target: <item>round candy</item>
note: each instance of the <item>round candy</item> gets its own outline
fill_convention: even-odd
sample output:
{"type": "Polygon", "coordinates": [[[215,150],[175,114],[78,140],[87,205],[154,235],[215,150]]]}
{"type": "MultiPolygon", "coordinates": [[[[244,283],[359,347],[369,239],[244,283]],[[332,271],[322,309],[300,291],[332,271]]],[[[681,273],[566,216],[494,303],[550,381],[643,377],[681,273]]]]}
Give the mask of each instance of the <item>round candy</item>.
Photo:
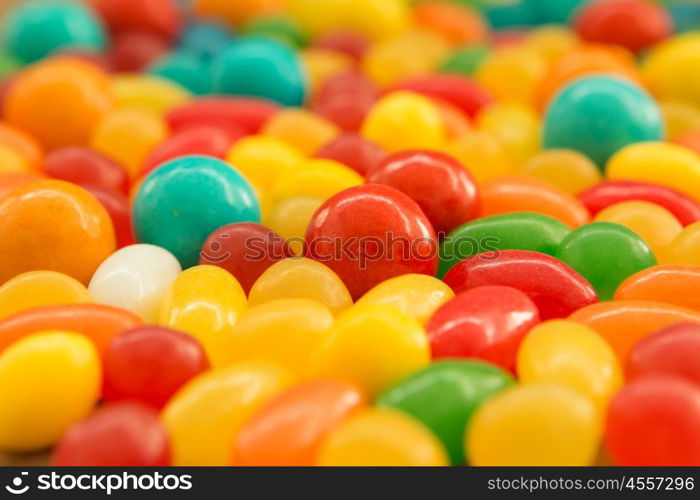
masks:
{"type": "Polygon", "coordinates": [[[696,106],[700,104],[700,91],[698,85],[698,76],[696,70],[700,57],[700,34],[692,31],[686,34],[678,35],[667,40],[653,48],[644,60],[642,71],[651,91],[661,99],[682,101],[696,106]]]}
{"type": "Polygon", "coordinates": [[[139,0],[90,0],[90,4],[99,14],[112,32],[119,33],[130,31],[143,31],[157,35],[166,40],[172,40],[179,32],[181,28],[181,15],[177,0],[149,0],[148,8],[144,8],[144,4],[139,0]]]}
{"type": "Polygon", "coordinates": [[[387,186],[371,184],[347,189],[327,200],[317,211],[309,226],[306,237],[308,257],[324,263],[337,273],[355,299],[386,279],[408,273],[435,275],[438,261],[436,236],[430,223],[416,203],[403,193],[387,186]]]}
{"type": "Polygon", "coordinates": [[[307,228],[314,214],[322,204],[323,200],[314,197],[300,196],[287,198],[274,205],[264,217],[264,224],[283,238],[284,238],[294,255],[302,255],[305,247],[305,236],[307,228]]]}
{"type": "Polygon", "coordinates": [[[167,53],[169,49],[168,42],[159,36],[148,32],[138,31],[128,31],[114,35],[108,55],[108,65],[112,71],[124,73],[131,73],[140,72],[153,64],[167,53]]]}
{"type": "Polygon", "coordinates": [[[551,102],[544,118],[544,147],[548,149],[555,148],[567,148],[581,152],[593,160],[602,168],[613,154],[627,145],[637,142],[661,140],[664,135],[664,122],[659,108],[649,95],[633,84],[618,78],[606,76],[592,76],[579,79],[566,86],[551,102]],[[609,120],[614,115],[615,120],[609,120]]]}
{"type": "Polygon", "coordinates": [[[280,111],[267,122],[263,128],[262,134],[284,141],[306,156],[314,156],[322,146],[335,138],[339,133],[338,128],[326,119],[306,110],[298,109],[280,111]]]}
{"type": "Polygon", "coordinates": [[[182,33],[178,42],[178,47],[181,52],[187,53],[204,60],[211,60],[217,53],[225,48],[231,39],[232,34],[225,23],[215,20],[204,19],[200,20],[192,20],[185,28],[182,33]]]}
{"type": "Polygon", "coordinates": [[[365,396],[355,387],[349,384],[333,380],[315,380],[300,384],[281,393],[272,399],[245,424],[238,434],[233,453],[232,464],[238,466],[312,466],[318,450],[327,434],[350,415],[365,407],[366,403],[365,396]]]}
{"type": "Polygon", "coordinates": [[[29,134],[15,127],[0,121],[0,144],[7,146],[22,157],[27,163],[32,171],[40,166],[44,154],[43,149],[36,139],[29,134]]]}
{"type": "MultiPolygon", "coordinates": [[[[523,165],[522,173],[549,182],[568,194],[575,195],[589,188],[599,185],[602,181],[602,175],[594,163],[584,155],[576,151],[563,149],[550,149],[542,152],[534,156],[523,165]]],[[[585,204],[583,199],[578,198],[585,204]]]]}
{"type": "Polygon", "coordinates": [[[403,467],[420,466],[424,467],[447,466],[449,460],[441,443],[423,424],[402,412],[384,407],[383,409],[368,409],[349,418],[331,431],[320,447],[316,460],[316,465],[341,467],[364,466],[386,466],[403,467]]]}
{"type": "Polygon", "coordinates": [[[210,67],[200,61],[197,57],[184,53],[171,53],[171,54],[157,60],[149,68],[149,73],[168,79],[180,85],[191,92],[195,95],[205,95],[211,93],[212,89],[212,79],[210,67]]]}
{"type": "Polygon", "coordinates": [[[492,105],[480,112],[477,118],[477,125],[479,129],[493,133],[502,144],[515,164],[520,165],[526,162],[540,150],[540,139],[541,131],[540,120],[536,113],[529,107],[523,105],[510,103],[501,103],[492,105]]]}
{"type": "Polygon", "coordinates": [[[332,160],[347,166],[351,168],[361,175],[364,176],[377,166],[385,157],[386,153],[380,146],[354,133],[343,133],[327,143],[316,153],[316,157],[332,160]]]}
{"type": "Polygon", "coordinates": [[[158,418],[157,412],[147,406],[133,402],[124,402],[111,404],[98,410],[86,419],[71,426],[62,437],[52,455],[52,466],[100,466],[125,467],[129,466],[144,467],[162,467],[170,465],[170,449],[168,437],[158,418]]]}
{"type": "Polygon", "coordinates": [[[139,244],[126,247],[116,252],[103,261],[92,277],[88,289],[92,298],[97,302],[122,308],[137,314],[146,321],[153,322],[157,319],[161,301],[168,287],[181,271],[180,265],[176,258],[165,249],[153,245],[139,244]]]}
{"type": "Polygon", "coordinates": [[[507,390],[493,397],[477,410],[468,429],[465,442],[472,465],[483,466],[591,466],[598,451],[601,427],[594,405],[584,396],[564,386],[545,384],[532,384],[507,390]]]}
{"type": "Polygon", "coordinates": [[[292,197],[304,196],[318,198],[324,201],[336,194],[349,188],[363,184],[363,178],[353,170],[332,160],[320,159],[312,159],[301,162],[295,169],[282,173],[275,183],[271,193],[273,200],[280,201],[292,197]]]}
{"type": "Polygon", "coordinates": [[[513,384],[513,379],[508,373],[492,365],[476,361],[440,361],[409,376],[383,393],[376,403],[381,407],[388,407],[400,410],[423,422],[442,442],[450,456],[453,465],[462,465],[465,461],[463,445],[465,432],[476,409],[492,396],[513,384]],[[441,404],[434,404],[439,400],[441,404]]]}
{"type": "Polygon", "coordinates": [[[507,46],[498,48],[490,53],[479,66],[476,72],[476,80],[495,96],[498,100],[514,102],[521,104],[530,105],[534,102],[537,86],[543,77],[547,68],[547,62],[539,53],[516,46],[512,47],[507,46]]]}
{"type": "Polygon", "coordinates": [[[238,133],[242,130],[247,133],[252,134],[258,133],[263,126],[278,110],[277,105],[264,99],[222,97],[211,97],[198,99],[192,102],[180,105],[170,110],[166,116],[171,130],[176,131],[192,126],[205,125],[212,125],[238,133]]]}
{"type": "Polygon", "coordinates": [[[479,185],[498,177],[516,172],[513,163],[509,156],[508,151],[493,132],[476,130],[466,134],[463,134],[449,142],[446,147],[446,151],[457,159],[468,169],[479,185]]]}
{"type": "Polygon", "coordinates": [[[664,263],[675,264],[700,264],[700,254],[698,250],[700,243],[700,223],[693,223],[685,228],[678,236],[671,246],[668,252],[664,263]]]}
{"type": "Polygon", "coordinates": [[[336,52],[350,57],[354,60],[359,62],[362,58],[368,48],[370,43],[366,36],[356,30],[340,27],[342,28],[332,29],[325,33],[318,36],[314,41],[314,46],[320,49],[336,52]]]}
{"type": "Polygon", "coordinates": [[[380,95],[376,85],[361,73],[356,71],[346,71],[326,77],[314,93],[311,103],[311,108],[314,112],[332,122],[343,131],[354,132],[359,130],[366,116],[380,95]]]}
{"type": "Polygon", "coordinates": [[[668,303],[683,307],[700,311],[700,265],[667,264],[650,267],[627,278],[618,288],[615,294],[614,300],[649,300],[668,303]]]}
{"type": "Polygon", "coordinates": [[[116,190],[126,194],[129,187],[129,179],[126,170],[120,165],[101,153],[88,148],[80,147],[68,147],[53,151],[44,158],[41,168],[50,177],[70,182],[84,186],[96,186],[116,190]]]}
{"type": "Polygon", "coordinates": [[[194,11],[198,16],[206,18],[211,17],[221,19],[234,26],[242,24],[253,16],[276,12],[281,9],[282,4],[281,0],[247,0],[244,2],[231,2],[227,0],[195,0],[191,2],[194,11]]]}
{"type": "Polygon", "coordinates": [[[87,416],[98,400],[100,385],[100,365],[97,352],[90,341],[78,334],[60,331],[41,331],[15,343],[0,356],[0,447],[3,451],[25,452],[38,451],[54,444],[71,425],[87,416]]]}
{"type": "Polygon", "coordinates": [[[513,288],[498,286],[479,287],[460,293],[437,310],[426,326],[433,359],[448,358],[476,358],[489,361],[513,372],[519,345],[526,333],[540,321],[539,312],[534,303],[523,293],[513,288]]]}
{"type": "Polygon", "coordinates": [[[63,181],[48,180],[30,183],[16,189],[0,200],[0,260],[3,264],[0,273],[0,282],[4,282],[20,273],[32,270],[52,270],[67,274],[86,284],[96,269],[115,249],[114,230],[108,214],[99,202],[84,189],[63,181]]]}
{"type": "Polygon", "coordinates": [[[131,207],[128,198],[121,192],[115,190],[92,186],[86,186],[86,188],[103,206],[107,211],[112,221],[115,233],[116,245],[118,249],[136,243],[133,233],[131,211],[131,207]]]}
{"type": "Polygon", "coordinates": [[[70,276],[52,271],[32,271],[15,276],[0,287],[0,318],[4,318],[16,313],[47,305],[52,305],[78,303],[86,303],[91,301],[90,295],[84,285],[70,276]]]}
{"type": "Polygon", "coordinates": [[[118,108],[124,110],[131,108],[155,113],[160,117],[165,113],[177,108],[190,100],[191,96],[188,91],[181,86],[167,79],[147,74],[126,73],[114,75],[112,79],[112,87],[116,95],[118,108]]]}
{"type": "Polygon", "coordinates": [[[473,76],[476,72],[479,66],[488,55],[489,49],[484,46],[476,44],[470,44],[458,49],[451,53],[450,57],[445,60],[440,67],[441,73],[458,74],[468,76],[473,76]]]}
{"type": "Polygon", "coordinates": [[[229,223],[246,221],[259,222],[260,218],[259,205],[251,186],[236,170],[220,160],[202,156],[187,156],[171,161],[152,172],[145,180],[139,189],[133,203],[134,228],[138,241],[160,246],[172,252],[180,261],[183,267],[191,267],[199,261],[199,254],[206,239],[213,231],[229,223]]]}

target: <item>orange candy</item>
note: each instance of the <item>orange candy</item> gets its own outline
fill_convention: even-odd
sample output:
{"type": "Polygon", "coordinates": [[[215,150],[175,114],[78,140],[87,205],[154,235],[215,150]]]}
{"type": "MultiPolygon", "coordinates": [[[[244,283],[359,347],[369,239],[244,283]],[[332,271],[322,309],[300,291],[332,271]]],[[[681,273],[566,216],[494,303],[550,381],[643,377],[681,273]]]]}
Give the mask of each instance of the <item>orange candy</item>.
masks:
{"type": "Polygon", "coordinates": [[[678,144],[694,151],[700,155],[700,129],[696,130],[689,131],[676,138],[674,142],[678,144]]]}
{"type": "Polygon", "coordinates": [[[233,465],[242,466],[312,466],[317,449],[323,439],[330,430],[350,414],[366,406],[366,398],[358,388],[343,382],[332,380],[314,380],[296,386],[281,393],[273,399],[248,421],[238,434],[234,450],[233,465]]]}
{"type": "Polygon", "coordinates": [[[0,284],[25,271],[40,270],[51,270],[70,275],[87,285],[96,268],[115,251],[115,238],[113,226],[109,215],[102,205],[88,191],[71,183],[54,180],[43,180],[23,185],[0,199],[0,284]]]}
{"type": "Polygon", "coordinates": [[[482,17],[476,12],[470,8],[447,2],[429,2],[419,4],[413,9],[414,20],[417,25],[440,35],[452,44],[467,44],[482,41],[487,38],[489,30],[482,17]]]}
{"type": "Polygon", "coordinates": [[[620,360],[624,363],[631,348],[646,336],[673,324],[685,322],[700,323],[700,313],[691,309],[654,301],[630,300],[603,302],[584,307],[571,315],[569,319],[591,327],[601,335],[613,349],[620,360]]]}
{"type": "Polygon", "coordinates": [[[557,219],[571,227],[575,228],[586,223],[590,220],[590,215],[587,209],[577,199],[548,182],[524,175],[512,175],[493,179],[483,184],[480,192],[482,205],[481,216],[484,217],[511,212],[534,212],[548,215],[557,219]]]}
{"type": "Polygon", "coordinates": [[[4,145],[9,147],[21,156],[25,160],[32,170],[36,170],[40,167],[40,163],[43,157],[43,150],[41,146],[33,137],[19,129],[5,123],[0,122],[0,145],[4,145]]]}
{"type": "Polygon", "coordinates": [[[10,192],[14,189],[23,185],[40,180],[41,180],[45,177],[41,174],[30,172],[10,172],[6,173],[0,173],[0,199],[10,192]]]}
{"type": "Polygon", "coordinates": [[[627,278],[620,286],[615,294],[615,300],[648,300],[662,302],[695,310],[700,312],[700,265],[659,265],[641,271],[627,278]]]}

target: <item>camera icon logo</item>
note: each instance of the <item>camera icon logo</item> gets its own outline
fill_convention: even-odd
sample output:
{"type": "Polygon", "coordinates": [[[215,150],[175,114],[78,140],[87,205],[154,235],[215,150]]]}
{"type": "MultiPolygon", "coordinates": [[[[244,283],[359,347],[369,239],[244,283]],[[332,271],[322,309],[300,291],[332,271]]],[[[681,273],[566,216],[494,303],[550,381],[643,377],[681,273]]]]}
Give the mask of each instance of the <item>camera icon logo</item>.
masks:
{"type": "Polygon", "coordinates": [[[20,495],[26,493],[29,489],[29,485],[23,485],[23,480],[24,476],[28,476],[28,472],[22,472],[20,476],[16,476],[12,481],[12,485],[6,485],[5,487],[7,491],[11,493],[16,495],[20,495]]]}

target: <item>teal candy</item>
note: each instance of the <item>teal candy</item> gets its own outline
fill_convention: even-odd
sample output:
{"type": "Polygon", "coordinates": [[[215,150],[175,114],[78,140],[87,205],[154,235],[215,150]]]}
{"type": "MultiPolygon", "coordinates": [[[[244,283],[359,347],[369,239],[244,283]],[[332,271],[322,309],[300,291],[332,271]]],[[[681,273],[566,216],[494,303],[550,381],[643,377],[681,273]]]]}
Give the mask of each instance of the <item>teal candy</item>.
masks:
{"type": "Polygon", "coordinates": [[[576,150],[591,158],[602,169],[612,155],[627,145],[638,142],[663,140],[664,136],[664,119],[658,106],[648,94],[634,84],[615,77],[603,76],[594,76],[579,79],[570,84],[555,96],[546,113],[544,121],[544,149],[566,148],[576,150]]]}
{"type": "Polygon", "coordinates": [[[534,13],[535,18],[538,24],[567,24],[576,14],[579,8],[589,2],[589,0],[527,0],[527,2],[534,13]]]}
{"type": "Polygon", "coordinates": [[[222,23],[214,21],[196,21],[189,25],[184,31],[178,43],[179,50],[187,53],[201,59],[209,61],[228,46],[232,38],[232,34],[229,28],[222,23]]]}
{"type": "Polygon", "coordinates": [[[16,7],[7,14],[2,25],[3,41],[7,52],[23,63],[32,63],[45,57],[58,49],[69,47],[98,51],[105,47],[106,39],[102,25],[88,9],[78,4],[58,1],[34,1],[16,7]]]}
{"type": "Polygon", "coordinates": [[[198,263],[200,251],[207,237],[215,230],[225,225],[238,222],[260,222],[260,207],[252,187],[238,171],[221,160],[204,156],[186,156],[169,162],[154,170],[144,181],[138,191],[133,204],[133,224],[138,241],[163,247],[173,253],[185,269],[198,263]]]}
{"type": "Polygon", "coordinates": [[[300,62],[294,50],[282,43],[273,40],[258,38],[245,38],[233,43],[216,57],[213,64],[214,90],[218,93],[266,98],[286,106],[300,106],[304,102],[306,90],[306,78],[300,62]]]}
{"type": "Polygon", "coordinates": [[[212,92],[212,87],[211,68],[209,64],[192,55],[184,53],[173,53],[156,62],[149,70],[150,73],[170,80],[175,82],[197,95],[204,95],[212,92]]]}

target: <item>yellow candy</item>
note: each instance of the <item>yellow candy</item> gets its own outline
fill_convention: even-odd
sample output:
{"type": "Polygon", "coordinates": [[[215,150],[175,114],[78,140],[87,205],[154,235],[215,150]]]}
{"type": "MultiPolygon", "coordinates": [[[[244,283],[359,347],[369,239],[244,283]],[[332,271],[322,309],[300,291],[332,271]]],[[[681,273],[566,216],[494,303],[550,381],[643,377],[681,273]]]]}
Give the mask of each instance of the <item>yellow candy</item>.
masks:
{"type": "Polygon", "coordinates": [[[390,305],[395,307],[405,314],[414,318],[422,324],[426,324],[435,311],[446,302],[454,297],[454,293],[450,287],[440,280],[431,276],[414,274],[407,274],[390,279],[381,283],[373,288],[357,301],[357,306],[366,305],[390,305]]]}
{"type": "Polygon", "coordinates": [[[653,48],[645,59],[642,68],[642,72],[646,82],[652,92],[662,100],[674,100],[683,101],[700,107],[700,73],[698,69],[700,65],[700,35],[697,31],[676,36],[665,41],[653,48]]]}
{"type": "Polygon", "coordinates": [[[45,331],[28,336],[11,345],[0,357],[0,450],[27,452],[43,449],[56,443],[68,427],[86,417],[97,402],[101,385],[101,373],[98,355],[91,341],[79,334],[59,331],[45,331]]]}
{"type": "Polygon", "coordinates": [[[661,103],[660,107],[665,119],[666,128],[668,139],[672,141],[678,138],[689,131],[700,130],[700,109],[687,103],[671,101],[661,103]]]}
{"type": "Polygon", "coordinates": [[[569,194],[576,195],[602,182],[602,174],[596,165],[584,155],[574,150],[557,149],[543,151],[530,159],[522,168],[523,173],[551,183],[569,194]]]}
{"type": "Polygon", "coordinates": [[[193,267],[183,272],[175,279],[166,292],[162,301],[160,311],[160,324],[189,333],[200,341],[214,367],[228,363],[233,341],[231,330],[247,307],[246,294],[238,282],[227,270],[214,266],[203,265],[193,267]]]}
{"type": "Polygon", "coordinates": [[[10,146],[0,143],[0,173],[25,172],[30,171],[30,167],[26,160],[10,146]]]}
{"type": "Polygon", "coordinates": [[[362,127],[362,134],[367,138],[375,142],[390,152],[395,152],[408,149],[438,149],[444,144],[446,133],[440,112],[430,99],[411,92],[400,91],[388,94],[377,102],[367,116],[362,127]]]}
{"type": "Polygon", "coordinates": [[[337,126],[324,118],[310,111],[301,109],[290,109],[277,112],[265,125],[262,134],[279,139],[294,147],[305,155],[312,156],[324,145],[334,139],[340,132],[337,126]]]}
{"type": "Polygon", "coordinates": [[[446,466],[449,462],[442,444],[423,424],[406,414],[393,409],[366,409],[352,416],[332,430],[323,443],[317,455],[316,464],[322,466],[446,466]]]}
{"type": "Polygon", "coordinates": [[[31,271],[15,276],[0,287],[0,319],[15,313],[42,306],[51,305],[91,302],[91,298],[85,286],[73,277],[55,271],[31,271]]]}
{"type": "Polygon", "coordinates": [[[141,166],[151,150],[168,136],[168,130],[167,125],[163,119],[153,112],[145,109],[117,109],[107,114],[94,129],[91,138],[91,147],[111,158],[125,167],[132,178],[138,176],[141,166]]]}
{"type": "Polygon", "coordinates": [[[477,116],[477,125],[479,129],[493,133],[507,151],[511,160],[518,165],[522,165],[540,150],[541,136],[541,127],[539,118],[531,108],[522,105],[504,103],[506,104],[496,104],[487,108],[477,116]]]}
{"type": "Polygon", "coordinates": [[[676,144],[658,142],[635,143],[622,149],[609,160],[606,171],[609,180],[633,180],[653,183],[669,187],[682,192],[700,202],[700,156],[688,149],[676,144]]]}
{"type": "Polygon", "coordinates": [[[696,222],[688,226],[680,233],[671,246],[665,258],[660,262],[663,264],[691,264],[700,265],[700,222],[696,222]]]}
{"type": "Polygon", "coordinates": [[[363,184],[365,180],[356,171],[340,163],[326,159],[311,159],[303,162],[295,169],[281,175],[275,184],[272,194],[274,200],[279,201],[287,198],[301,196],[317,198],[324,201],[339,192],[349,188],[363,184]]]}
{"type": "Polygon", "coordinates": [[[170,80],[150,75],[123,74],[113,77],[112,86],[116,96],[116,103],[118,108],[136,108],[150,111],[160,115],[191,100],[191,95],[187,90],[170,80]]]}
{"type": "Polygon", "coordinates": [[[551,320],[534,327],[525,338],[518,353],[517,362],[517,370],[521,383],[528,384],[538,382],[547,382],[565,385],[589,398],[596,406],[600,416],[604,415],[609,400],[622,385],[623,379],[620,366],[616,355],[602,337],[589,327],[568,320],[551,320]]]}
{"type": "Polygon", "coordinates": [[[260,135],[253,135],[242,138],[235,143],[227,155],[226,161],[238,170],[258,189],[264,191],[271,190],[276,180],[281,174],[294,168],[302,161],[303,157],[300,152],[285,142],[276,138],[260,135]]]}
{"type": "Polygon", "coordinates": [[[503,144],[497,139],[493,133],[484,131],[475,131],[450,142],[446,147],[446,151],[458,159],[473,176],[477,183],[482,184],[495,178],[515,173],[514,166],[503,144]]]}
{"type": "Polygon", "coordinates": [[[407,0],[354,0],[345,2],[345,26],[357,30],[372,38],[378,39],[398,36],[410,26],[410,12],[407,0]]]}
{"type": "Polygon", "coordinates": [[[404,314],[394,307],[386,305],[366,305],[354,307],[339,317],[330,332],[328,340],[318,350],[311,363],[309,375],[315,378],[329,377],[347,381],[355,384],[364,389],[370,397],[374,397],[393,383],[426,365],[430,362],[430,349],[425,331],[416,320],[404,314]]]}
{"type": "Polygon", "coordinates": [[[309,94],[314,95],[324,82],[335,75],[352,70],[354,65],[354,61],[351,57],[335,51],[311,48],[306,50],[300,55],[305,68],[308,80],[309,94]]]}
{"type": "Polygon", "coordinates": [[[561,26],[553,25],[533,29],[523,40],[524,46],[537,53],[548,62],[552,62],[578,46],[579,42],[577,36],[569,29],[561,26]]]}
{"type": "Polygon", "coordinates": [[[307,370],[310,356],[327,337],[328,332],[334,321],[333,313],[329,308],[318,302],[307,299],[283,299],[269,302],[249,309],[232,330],[232,341],[229,352],[225,353],[228,357],[227,363],[256,360],[274,363],[288,370],[299,377],[307,370]]]}
{"type": "Polygon", "coordinates": [[[314,300],[323,304],[336,314],[348,309],[353,303],[349,292],[344,284],[332,270],[323,264],[307,258],[292,258],[277,262],[271,266],[260,276],[251,289],[249,295],[249,306],[257,306],[272,301],[281,299],[302,298],[314,300]]]}
{"type": "Polygon", "coordinates": [[[312,197],[299,196],[284,199],[275,205],[266,215],[264,219],[264,225],[278,234],[287,241],[292,251],[297,255],[301,255],[304,247],[306,231],[313,214],[318,210],[324,200],[312,197]]]}
{"type": "Polygon", "coordinates": [[[674,215],[666,209],[656,204],[643,201],[626,201],[609,206],[597,214],[594,221],[612,222],[625,226],[639,235],[651,248],[658,260],[662,260],[675,240],[682,231],[683,227],[674,215]]]}
{"type": "Polygon", "coordinates": [[[289,13],[301,27],[313,37],[320,35],[326,32],[343,26],[346,15],[345,5],[348,0],[325,0],[321,2],[317,0],[287,0],[289,13]]]}
{"type": "Polygon", "coordinates": [[[258,409],[276,394],[293,383],[291,375],[281,368],[274,365],[263,363],[244,363],[229,367],[211,371],[201,375],[192,380],[173,397],[164,409],[161,415],[162,420],[171,438],[173,466],[229,466],[231,450],[237,434],[242,426],[252,415],[258,409]]]}
{"type": "Polygon", "coordinates": [[[506,47],[494,51],[482,62],[477,70],[476,79],[496,96],[499,101],[514,102],[529,105],[533,105],[536,90],[547,69],[547,65],[543,57],[533,50],[529,50],[521,48],[506,47]]]}
{"type": "Polygon", "coordinates": [[[466,447],[472,465],[481,466],[588,466],[593,464],[598,450],[601,429],[594,405],[589,399],[575,391],[564,386],[545,384],[531,384],[507,390],[486,401],[476,412],[466,434],[466,447]]]}

